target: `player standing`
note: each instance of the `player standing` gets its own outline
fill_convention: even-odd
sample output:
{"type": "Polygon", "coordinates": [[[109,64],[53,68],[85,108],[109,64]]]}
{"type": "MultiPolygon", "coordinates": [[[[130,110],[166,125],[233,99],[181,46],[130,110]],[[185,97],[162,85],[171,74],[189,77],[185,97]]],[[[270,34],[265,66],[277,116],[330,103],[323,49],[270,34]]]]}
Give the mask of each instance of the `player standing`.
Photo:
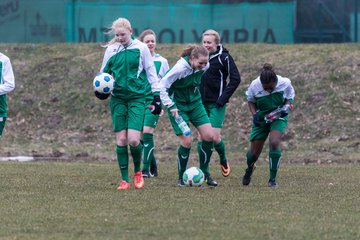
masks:
{"type": "MultiPolygon", "coordinates": [[[[156,159],[154,153],[155,149],[154,140],[154,131],[157,125],[159,119],[159,115],[152,114],[150,109],[146,109],[145,114],[142,137],[143,141],[143,162],[142,173],[143,177],[154,177],[158,176],[157,164],[156,159]]],[[[156,46],[156,35],[154,31],[150,29],[146,29],[148,30],[143,31],[138,38],[139,40],[147,45],[155,65],[157,75],[160,80],[163,77],[169,69],[169,65],[167,60],[159,54],[155,52],[156,46]]],[[[150,105],[153,98],[153,93],[152,93],[150,84],[148,84],[147,105],[150,105]]]]}
{"type": "Polygon", "coordinates": [[[14,90],[15,86],[15,79],[10,59],[7,56],[0,52],[0,139],[1,139],[4,127],[6,122],[7,116],[7,98],[6,94],[14,90]]]}
{"type": "Polygon", "coordinates": [[[285,109],[291,109],[293,100],[295,96],[295,92],[290,80],[275,74],[270,64],[265,64],[259,77],[252,81],[246,92],[246,94],[250,111],[253,117],[253,123],[250,135],[250,149],[247,153],[247,168],[243,177],[242,182],[243,185],[249,185],[255,167],[255,163],[260,155],[262,151],[264,143],[269,135],[269,163],[270,175],[268,183],[268,186],[274,188],[279,188],[276,179],[277,171],[280,164],[281,153],[280,144],[281,138],[285,131],[288,119],[288,111],[281,111],[280,117],[271,122],[265,122],[265,116],[277,108],[285,106],[285,109]]]}
{"type": "MultiPolygon", "coordinates": [[[[113,22],[110,32],[116,36],[106,45],[107,47],[102,64],[101,71],[108,73],[113,75],[115,80],[110,102],[110,108],[112,116],[113,129],[116,135],[116,150],[117,158],[120,169],[122,180],[117,190],[124,190],[130,188],[128,172],[129,159],[128,154],[128,145],[130,145],[130,150],[134,165],[134,182],[135,188],[142,188],[144,185],[141,169],[142,144],[140,142],[146,106],[147,87],[147,80],[151,85],[153,96],[152,104],[155,108],[152,114],[160,114],[161,110],[161,103],[159,95],[159,80],[157,76],[155,67],[148,47],[143,43],[136,39],[132,39],[132,30],[130,22],[124,18],[119,18],[113,22]]],[[[109,97],[103,94],[95,93],[98,98],[103,99],[109,97]]]]}

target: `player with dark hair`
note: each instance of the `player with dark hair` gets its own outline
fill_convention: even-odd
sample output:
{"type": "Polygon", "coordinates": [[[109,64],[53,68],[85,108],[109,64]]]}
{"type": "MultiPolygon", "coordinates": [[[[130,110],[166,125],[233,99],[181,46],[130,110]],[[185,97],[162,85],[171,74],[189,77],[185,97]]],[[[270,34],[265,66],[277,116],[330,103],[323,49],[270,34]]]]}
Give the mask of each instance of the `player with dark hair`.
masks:
{"type": "Polygon", "coordinates": [[[178,186],[185,186],[182,179],[184,171],[186,170],[191,147],[191,135],[185,136],[179,127],[175,120],[180,114],[187,124],[191,123],[195,126],[201,137],[201,144],[199,154],[200,169],[204,172],[207,184],[211,186],[217,186],[217,182],[210,177],[209,165],[212,152],[213,142],[213,136],[211,124],[201,100],[201,95],[199,89],[202,74],[209,67],[208,62],[209,52],[204,46],[188,45],[184,50],[180,58],[173,68],[169,70],[167,74],[161,79],[161,90],[160,94],[163,104],[167,106],[170,120],[175,133],[179,137],[180,143],[178,150],[178,186]]]}
{"type": "Polygon", "coordinates": [[[230,166],[227,159],[225,143],[221,136],[221,132],[225,118],[226,104],[241,82],[240,74],[229,52],[220,42],[220,36],[215,30],[209,29],[202,34],[202,45],[207,48],[210,54],[209,59],[210,67],[203,75],[201,80],[200,89],[203,103],[208,115],[213,128],[214,138],[214,148],[217,152],[220,158],[220,163],[223,177],[226,177],[230,175],[230,166]],[[230,81],[226,81],[228,77],[230,81]]]}
{"type": "MultiPolygon", "coordinates": [[[[135,188],[143,188],[144,184],[141,169],[142,145],[140,141],[142,132],[146,106],[146,97],[148,93],[147,82],[149,82],[151,86],[153,94],[153,100],[151,104],[154,108],[153,114],[160,114],[162,106],[159,95],[159,80],[157,76],[155,66],[148,47],[140,41],[132,38],[132,30],[130,22],[124,18],[119,18],[113,22],[110,32],[116,36],[108,43],[101,68],[101,72],[105,72],[114,75],[114,88],[111,94],[110,107],[113,125],[113,129],[116,135],[116,152],[122,179],[117,190],[125,190],[130,188],[128,172],[129,159],[128,152],[128,145],[130,145],[130,152],[134,162],[134,184],[135,188]]],[[[100,99],[105,98],[103,93],[100,99]]]]}
{"type": "Polygon", "coordinates": [[[243,177],[242,182],[243,185],[249,185],[253,173],[255,168],[255,164],[262,151],[266,139],[269,135],[269,163],[270,175],[268,183],[268,186],[274,188],[279,188],[276,179],[277,171],[279,167],[282,151],[281,153],[280,144],[281,138],[285,131],[287,124],[289,111],[291,110],[293,101],[295,96],[295,92],[290,80],[290,79],[275,74],[270,64],[265,64],[259,77],[252,81],[246,92],[246,94],[250,111],[253,117],[252,129],[250,135],[250,148],[246,155],[247,161],[247,168],[243,177]],[[273,117],[269,118],[274,110],[278,113],[276,118],[273,117]]]}
{"type": "Polygon", "coordinates": [[[15,79],[10,59],[7,56],[0,52],[0,139],[1,139],[4,127],[6,122],[7,116],[7,99],[6,94],[14,90],[15,86],[15,79]]]}
{"type": "MultiPolygon", "coordinates": [[[[143,162],[142,173],[143,177],[154,177],[158,176],[157,164],[156,159],[154,153],[155,149],[154,140],[154,135],[153,135],[159,119],[159,115],[155,115],[151,113],[151,110],[147,108],[145,112],[143,131],[142,137],[143,141],[143,162]]],[[[159,54],[155,52],[156,46],[156,35],[154,31],[150,29],[146,29],[148,30],[143,31],[138,38],[139,40],[147,45],[150,51],[150,53],[153,59],[158,77],[160,79],[164,76],[169,69],[168,61],[163,57],[159,54]]],[[[153,93],[152,93],[150,84],[148,84],[147,105],[150,105],[153,98],[153,93]]]]}

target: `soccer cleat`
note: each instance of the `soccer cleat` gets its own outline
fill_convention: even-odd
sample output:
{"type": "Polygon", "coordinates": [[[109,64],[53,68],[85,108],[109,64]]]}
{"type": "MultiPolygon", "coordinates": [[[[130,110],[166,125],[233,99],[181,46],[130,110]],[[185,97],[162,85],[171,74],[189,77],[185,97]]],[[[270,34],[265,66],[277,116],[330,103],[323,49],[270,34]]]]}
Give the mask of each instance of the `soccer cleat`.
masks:
{"type": "Polygon", "coordinates": [[[142,177],[145,178],[150,178],[154,176],[147,170],[142,170],[142,177]]]}
{"type": "Polygon", "coordinates": [[[221,162],[221,166],[222,174],[224,177],[228,177],[230,174],[230,170],[231,172],[230,166],[227,161],[226,159],[224,162],[221,162]]]}
{"type": "Polygon", "coordinates": [[[118,188],[116,189],[119,190],[123,190],[130,189],[130,184],[127,182],[123,180],[123,182],[122,180],[118,188]]]}
{"type": "Polygon", "coordinates": [[[150,168],[150,173],[153,177],[157,177],[158,175],[157,165],[156,162],[155,163],[151,163],[150,168]]]}
{"type": "Polygon", "coordinates": [[[135,173],[134,178],[134,185],[136,189],[140,189],[144,187],[144,180],[142,174],[142,173],[143,172],[139,171],[135,173]]]}
{"type": "Polygon", "coordinates": [[[255,163],[252,167],[246,169],[245,173],[242,180],[242,184],[245,186],[249,185],[250,181],[251,181],[251,177],[256,167],[255,163]]]}
{"type": "Polygon", "coordinates": [[[278,187],[279,189],[279,186],[275,180],[269,180],[268,185],[268,187],[277,189],[278,187]]]}
{"type": "Polygon", "coordinates": [[[180,187],[185,187],[186,185],[183,180],[184,179],[179,179],[177,183],[177,186],[180,187]]]}
{"type": "Polygon", "coordinates": [[[212,186],[218,186],[218,184],[215,180],[211,178],[209,173],[205,173],[205,183],[206,181],[207,185],[212,186]]]}

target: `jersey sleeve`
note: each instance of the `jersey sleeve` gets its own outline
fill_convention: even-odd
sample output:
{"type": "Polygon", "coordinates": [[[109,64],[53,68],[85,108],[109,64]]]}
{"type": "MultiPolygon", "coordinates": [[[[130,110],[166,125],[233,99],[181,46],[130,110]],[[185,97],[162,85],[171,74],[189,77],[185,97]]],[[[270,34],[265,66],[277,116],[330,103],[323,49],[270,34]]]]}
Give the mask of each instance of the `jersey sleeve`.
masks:
{"type": "Polygon", "coordinates": [[[159,92],[160,90],[160,84],[159,79],[157,75],[155,66],[153,61],[149,50],[145,44],[146,47],[143,48],[144,55],[143,53],[142,57],[143,65],[146,72],[147,78],[150,84],[151,84],[152,92],[159,92]]]}
{"type": "Polygon", "coordinates": [[[161,64],[161,68],[160,68],[158,76],[160,77],[158,78],[161,78],[166,74],[169,69],[169,65],[167,60],[164,58],[162,58],[161,64]]]}
{"type": "Polygon", "coordinates": [[[102,63],[100,70],[100,72],[104,72],[104,70],[111,56],[112,56],[110,47],[108,47],[105,52],[102,63]]]}
{"type": "Polygon", "coordinates": [[[253,81],[250,85],[245,93],[247,101],[250,102],[256,103],[255,94],[254,87],[255,89],[255,84],[254,84],[255,82],[253,81]]]}
{"type": "Polygon", "coordinates": [[[295,96],[295,91],[291,83],[291,80],[287,78],[286,81],[287,79],[287,87],[285,89],[284,93],[284,97],[291,102],[294,100],[295,96]]]}
{"type": "Polygon", "coordinates": [[[5,59],[2,74],[0,88],[0,95],[3,95],[8,93],[15,89],[15,79],[10,59],[6,58],[8,59],[5,59]]]}
{"type": "Polygon", "coordinates": [[[168,94],[168,90],[174,82],[180,78],[181,78],[182,66],[179,62],[171,69],[170,69],[160,81],[160,97],[162,101],[163,104],[169,108],[173,106],[175,104],[174,103],[171,99],[168,94]]]}

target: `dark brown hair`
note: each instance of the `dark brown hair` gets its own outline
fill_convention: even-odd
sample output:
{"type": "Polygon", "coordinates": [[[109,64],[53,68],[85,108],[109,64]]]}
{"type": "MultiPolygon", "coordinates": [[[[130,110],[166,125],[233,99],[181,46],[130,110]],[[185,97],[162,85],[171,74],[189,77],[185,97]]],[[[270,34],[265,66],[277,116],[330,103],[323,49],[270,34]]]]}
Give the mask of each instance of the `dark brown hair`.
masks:
{"type": "Polygon", "coordinates": [[[262,84],[267,84],[271,82],[277,82],[277,78],[276,74],[273,70],[273,68],[271,64],[267,63],[265,63],[262,69],[260,76],[260,80],[262,84]]]}

